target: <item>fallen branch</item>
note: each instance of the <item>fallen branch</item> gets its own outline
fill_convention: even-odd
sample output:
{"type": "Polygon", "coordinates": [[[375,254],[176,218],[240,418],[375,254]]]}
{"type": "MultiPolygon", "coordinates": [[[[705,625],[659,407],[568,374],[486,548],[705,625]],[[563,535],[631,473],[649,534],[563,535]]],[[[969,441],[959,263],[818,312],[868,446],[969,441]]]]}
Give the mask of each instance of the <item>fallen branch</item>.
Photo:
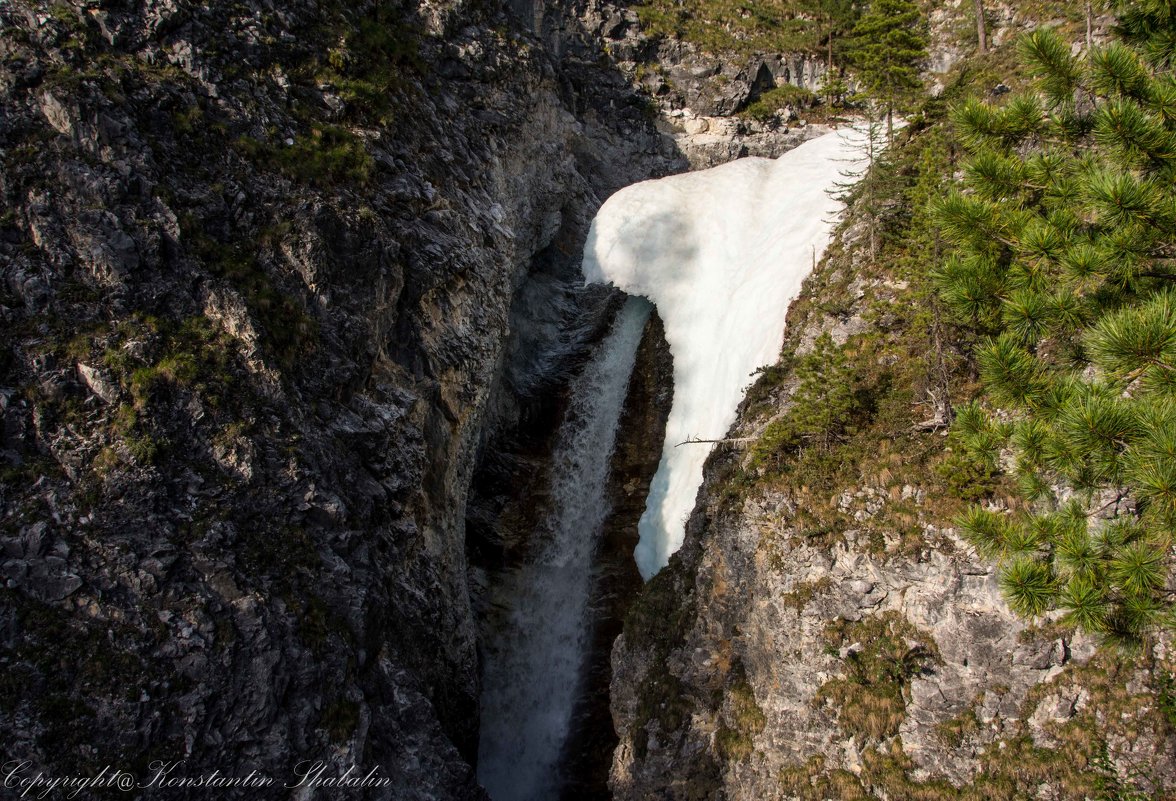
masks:
{"type": "Polygon", "coordinates": [[[752,437],[713,439],[703,439],[695,437],[678,443],[675,447],[687,444],[698,444],[702,443],[723,444],[737,444],[742,443],[755,442],[758,438],[752,437]]]}

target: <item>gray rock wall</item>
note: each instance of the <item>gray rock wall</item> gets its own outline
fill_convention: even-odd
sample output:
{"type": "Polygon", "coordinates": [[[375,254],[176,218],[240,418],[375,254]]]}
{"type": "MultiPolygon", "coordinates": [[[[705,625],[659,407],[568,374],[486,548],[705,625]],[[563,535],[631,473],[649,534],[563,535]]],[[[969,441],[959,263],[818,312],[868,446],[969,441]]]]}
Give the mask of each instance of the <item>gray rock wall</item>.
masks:
{"type": "MultiPolygon", "coordinates": [[[[616,187],[681,165],[622,80],[597,60],[571,16],[559,31],[571,43],[561,60],[502,12],[466,4],[180,3],[57,5],[22,0],[0,7],[0,207],[0,303],[4,481],[0,493],[0,641],[5,675],[0,700],[3,755],[54,772],[96,772],[106,763],[142,772],[153,759],[185,759],[184,774],[261,772],[286,781],[300,760],[327,759],[329,776],[355,763],[392,781],[372,798],[476,798],[477,656],[465,551],[465,493],[486,432],[500,418],[514,299],[554,242],[570,264],[596,205],[616,187]]],[[[273,788],[254,797],[287,797],[273,788]]]]}
{"type": "MultiPolygon", "coordinates": [[[[977,797],[1083,799],[1110,787],[1152,798],[1171,798],[1176,784],[1172,723],[1165,710],[1176,663],[1168,633],[1134,652],[1102,646],[1061,623],[1056,613],[1029,624],[1011,612],[1001,596],[992,562],[981,558],[950,526],[961,500],[943,491],[943,430],[919,424],[930,409],[920,368],[928,346],[903,339],[927,302],[887,261],[869,259],[860,220],[852,215],[790,312],[782,361],[752,389],[728,437],[753,441],[791,408],[798,385],[796,355],[810,352],[822,333],[863,359],[859,365],[915,386],[879,420],[887,434],[839,449],[824,463],[789,454],[803,472],[776,477],[745,448],[722,449],[712,455],[682,549],[650,583],[632,609],[612,654],[611,706],[619,741],[609,783],[615,799],[969,799],[977,797]]],[[[831,365],[826,381],[842,380],[831,365]]]]}

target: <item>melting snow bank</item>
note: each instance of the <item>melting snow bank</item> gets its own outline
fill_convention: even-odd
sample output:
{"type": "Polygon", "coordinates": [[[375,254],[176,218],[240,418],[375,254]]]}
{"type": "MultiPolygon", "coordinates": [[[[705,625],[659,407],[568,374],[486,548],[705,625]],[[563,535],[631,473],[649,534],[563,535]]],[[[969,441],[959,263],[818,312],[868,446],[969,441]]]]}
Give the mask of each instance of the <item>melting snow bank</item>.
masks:
{"type": "Polygon", "coordinates": [[[592,224],[585,248],[583,267],[586,283],[609,282],[630,294],[648,297],[658,308],[673,358],[674,392],[661,459],[639,527],[640,541],[634,556],[646,580],[662,568],[682,542],[685,521],[693,507],[709,447],[702,444],[675,446],[691,438],[722,438],[735,420],[737,407],[755,369],[778,360],[788,306],[829,241],[834,222],[843,205],[828,194],[861,156],[866,136],[860,131],[845,129],[811,140],[775,159],[747,158],[706,170],[639,183],[617,192],[604,204],[592,224]]]}

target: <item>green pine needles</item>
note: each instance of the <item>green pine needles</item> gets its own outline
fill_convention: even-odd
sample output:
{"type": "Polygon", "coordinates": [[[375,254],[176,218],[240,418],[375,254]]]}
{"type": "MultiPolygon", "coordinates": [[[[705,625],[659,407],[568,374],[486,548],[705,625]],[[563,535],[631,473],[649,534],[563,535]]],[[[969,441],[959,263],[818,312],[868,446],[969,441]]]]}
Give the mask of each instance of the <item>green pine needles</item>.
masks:
{"type": "Polygon", "coordinates": [[[894,111],[903,109],[922,90],[921,69],[927,56],[928,34],[917,4],[909,0],[872,0],[853,29],[853,41],[850,56],[866,93],[880,104],[886,115],[888,139],[892,139],[894,111]]]}
{"type": "Polygon", "coordinates": [[[969,156],[961,180],[932,210],[952,250],[935,276],[939,294],[960,324],[982,335],[975,356],[984,387],[983,397],[958,409],[952,438],[979,463],[1012,472],[1029,505],[1013,513],[976,506],[957,521],[963,533],[982,555],[1000,562],[1000,586],[1015,612],[1032,617],[1057,609],[1071,625],[1125,643],[1137,643],[1173,623],[1172,558],[1176,520],[1176,85],[1170,72],[1176,39],[1176,5],[1158,0],[1118,4],[1120,40],[1078,58],[1054,32],[1040,29],[1023,39],[1021,53],[1036,81],[1036,93],[1012,98],[997,106],[970,99],[955,107],[951,121],[969,156]]]}

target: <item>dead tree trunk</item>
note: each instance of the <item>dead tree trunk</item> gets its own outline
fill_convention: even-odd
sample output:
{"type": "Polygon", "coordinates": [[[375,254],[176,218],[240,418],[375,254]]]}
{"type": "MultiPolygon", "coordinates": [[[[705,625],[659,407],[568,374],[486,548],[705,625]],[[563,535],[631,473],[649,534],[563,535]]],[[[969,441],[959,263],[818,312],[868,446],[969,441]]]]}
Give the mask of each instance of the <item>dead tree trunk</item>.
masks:
{"type": "Polygon", "coordinates": [[[978,41],[978,52],[981,54],[987,54],[986,26],[985,23],[985,14],[982,0],[974,0],[976,20],[976,25],[978,41]]]}

